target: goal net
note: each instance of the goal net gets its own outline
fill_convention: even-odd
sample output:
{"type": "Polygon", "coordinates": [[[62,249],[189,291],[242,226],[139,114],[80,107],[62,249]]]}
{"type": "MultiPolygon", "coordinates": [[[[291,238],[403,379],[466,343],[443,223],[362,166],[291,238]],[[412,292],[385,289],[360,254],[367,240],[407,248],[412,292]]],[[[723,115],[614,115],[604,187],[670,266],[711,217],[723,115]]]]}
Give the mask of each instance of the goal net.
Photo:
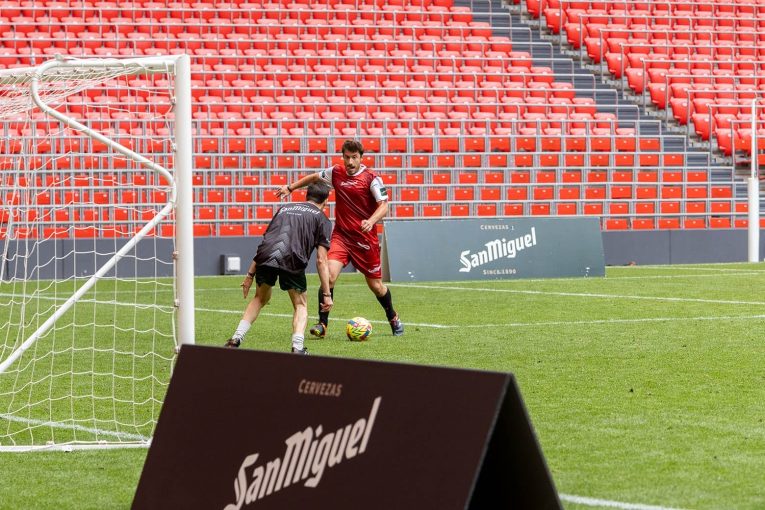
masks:
{"type": "Polygon", "coordinates": [[[0,450],[148,445],[152,435],[180,343],[194,341],[193,254],[191,180],[191,126],[188,56],[118,59],[54,59],[39,66],[0,71],[0,450]]]}

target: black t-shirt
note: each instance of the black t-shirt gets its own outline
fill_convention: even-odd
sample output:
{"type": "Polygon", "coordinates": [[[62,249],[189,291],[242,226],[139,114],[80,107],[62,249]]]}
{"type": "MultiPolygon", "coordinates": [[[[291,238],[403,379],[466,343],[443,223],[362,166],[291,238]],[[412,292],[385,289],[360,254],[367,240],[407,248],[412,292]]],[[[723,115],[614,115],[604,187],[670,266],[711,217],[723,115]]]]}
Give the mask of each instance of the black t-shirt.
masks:
{"type": "Polygon", "coordinates": [[[259,265],[278,268],[291,273],[298,273],[304,271],[314,249],[319,246],[323,246],[328,249],[330,245],[331,228],[331,222],[317,206],[309,202],[287,204],[280,208],[271,221],[257,250],[254,260],[259,265]]]}

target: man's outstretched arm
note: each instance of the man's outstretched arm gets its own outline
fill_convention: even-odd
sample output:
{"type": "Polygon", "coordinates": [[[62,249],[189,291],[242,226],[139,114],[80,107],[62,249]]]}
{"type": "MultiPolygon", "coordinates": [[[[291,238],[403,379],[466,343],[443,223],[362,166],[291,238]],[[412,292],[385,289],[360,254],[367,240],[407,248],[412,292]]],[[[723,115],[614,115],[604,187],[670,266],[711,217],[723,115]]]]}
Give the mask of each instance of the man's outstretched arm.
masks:
{"type": "Polygon", "coordinates": [[[320,173],[317,172],[303,177],[294,183],[289,183],[285,185],[279,187],[276,192],[279,198],[284,198],[288,196],[291,192],[319,181],[321,178],[320,173]]]}

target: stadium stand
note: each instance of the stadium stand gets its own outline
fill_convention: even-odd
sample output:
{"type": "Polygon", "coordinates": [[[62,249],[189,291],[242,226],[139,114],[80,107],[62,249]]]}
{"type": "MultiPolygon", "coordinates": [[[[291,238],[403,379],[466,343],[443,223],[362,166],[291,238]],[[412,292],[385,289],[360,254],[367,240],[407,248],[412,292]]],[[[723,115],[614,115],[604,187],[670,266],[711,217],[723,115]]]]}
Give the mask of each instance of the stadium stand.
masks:
{"type": "MultiPolygon", "coordinates": [[[[339,146],[345,138],[360,138],[368,149],[364,161],[379,172],[392,194],[392,218],[579,215],[601,216],[603,229],[745,228],[747,203],[735,171],[743,156],[751,156],[751,120],[747,106],[765,90],[760,78],[765,9],[755,2],[687,1],[683,2],[526,0],[505,7],[489,1],[464,5],[448,0],[279,1],[183,2],[28,2],[4,0],[0,22],[0,66],[7,68],[37,63],[56,54],[114,56],[189,53],[192,57],[194,138],[195,236],[236,236],[261,234],[277,201],[272,188],[335,162],[339,146]],[[586,73],[575,60],[589,65],[586,73]]],[[[56,163],[72,167],[70,183],[28,183],[46,199],[77,205],[76,189],[114,206],[112,216],[92,214],[93,221],[114,224],[116,236],[138,213],[118,214],[123,205],[160,202],[148,183],[136,181],[126,190],[83,171],[97,168],[108,176],[116,161],[76,151],[56,163]]],[[[101,127],[149,154],[169,154],[168,144],[147,141],[146,133],[163,128],[142,123],[139,115],[116,115],[101,127]]],[[[122,101],[105,89],[69,97],[65,106],[70,115],[82,114],[84,104],[122,101]]],[[[0,143],[1,168],[34,133],[13,133],[0,143]]],[[[61,235],[56,219],[46,231],[29,235],[61,235]]],[[[51,155],[53,148],[37,146],[39,156],[51,155]]],[[[83,143],[72,132],[71,143],[83,143]]]]}
{"type": "MultiPolygon", "coordinates": [[[[669,2],[664,4],[632,2],[563,2],[544,4],[543,17],[550,30],[560,34],[563,27],[567,43],[596,64],[605,65],[610,75],[621,81],[622,87],[640,95],[645,106],[653,106],[666,112],[666,119],[688,128],[688,133],[704,141],[712,141],[711,148],[729,157],[739,150],[751,156],[751,102],[760,98],[763,92],[760,81],[763,67],[762,54],[765,24],[761,16],[765,11],[758,2],[669,2]]],[[[534,4],[530,11],[539,16],[539,4],[534,4]]]]}

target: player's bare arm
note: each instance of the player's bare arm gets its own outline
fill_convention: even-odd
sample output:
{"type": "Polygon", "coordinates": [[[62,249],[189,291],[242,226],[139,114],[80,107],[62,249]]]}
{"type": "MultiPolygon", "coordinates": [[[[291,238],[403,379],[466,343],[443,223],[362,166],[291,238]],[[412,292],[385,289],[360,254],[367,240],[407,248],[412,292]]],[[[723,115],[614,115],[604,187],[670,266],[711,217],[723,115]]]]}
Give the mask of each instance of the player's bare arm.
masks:
{"type": "Polygon", "coordinates": [[[305,176],[294,183],[289,183],[285,185],[278,187],[276,191],[277,194],[280,199],[286,198],[291,192],[319,181],[321,177],[319,172],[305,176]]]}
{"type": "Polygon", "coordinates": [[[243,298],[246,299],[252,284],[255,276],[256,266],[256,262],[253,260],[251,263],[246,276],[243,281],[240,285],[243,291],[243,298]]]}
{"type": "Polygon", "coordinates": [[[373,214],[367,220],[362,220],[361,224],[361,228],[362,232],[368,232],[372,230],[377,223],[387,215],[389,207],[387,200],[383,200],[378,202],[377,208],[373,214]]]}
{"type": "Polygon", "coordinates": [[[316,260],[317,266],[317,270],[320,281],[322,300],[320,304],[320,310],[324,312],[330,311],[333,305],[333,302],[330,290],[330,273],[328,260],[327,256],[328,252],[327,248],[318,245],[317,250],[317,256],[316,260]]]}

